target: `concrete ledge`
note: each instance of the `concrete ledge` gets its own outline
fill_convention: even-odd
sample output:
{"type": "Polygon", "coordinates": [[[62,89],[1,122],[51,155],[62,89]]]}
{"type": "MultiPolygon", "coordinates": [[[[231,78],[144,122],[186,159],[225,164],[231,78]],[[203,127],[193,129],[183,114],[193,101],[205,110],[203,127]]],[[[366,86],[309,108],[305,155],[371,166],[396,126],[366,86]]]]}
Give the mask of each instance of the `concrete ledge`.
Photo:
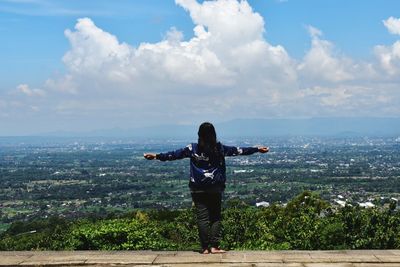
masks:
{"type": "Polygon", "coordinates": [[[249,267],[400,267],[400,250],[342,250],[340,251],[230,251],[224,254],[204,255],[195,252],[179,251],[10,251],[0,251],[0,266],[113,266],[117,265],[132,266],[158,266],[162,267],[175,266],[208,266],[212,267],[216,266],[249,267]]]}

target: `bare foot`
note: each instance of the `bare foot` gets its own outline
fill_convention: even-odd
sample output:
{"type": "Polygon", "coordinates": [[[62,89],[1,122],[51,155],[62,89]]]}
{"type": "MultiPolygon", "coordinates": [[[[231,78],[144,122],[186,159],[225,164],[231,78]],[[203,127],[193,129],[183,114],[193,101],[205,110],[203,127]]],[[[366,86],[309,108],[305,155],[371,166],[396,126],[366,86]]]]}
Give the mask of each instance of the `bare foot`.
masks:
{"type": "Polygon", "coordinates": [[[226,253],[226,251],[219,248],[212,247],[211,249],[211,253],[213,254],[226,253]]]}
{"type": "Polygon", "coordinates": [[[203,254],[209,254],[209,249],[204,249],[202,253],[203,254]]]}

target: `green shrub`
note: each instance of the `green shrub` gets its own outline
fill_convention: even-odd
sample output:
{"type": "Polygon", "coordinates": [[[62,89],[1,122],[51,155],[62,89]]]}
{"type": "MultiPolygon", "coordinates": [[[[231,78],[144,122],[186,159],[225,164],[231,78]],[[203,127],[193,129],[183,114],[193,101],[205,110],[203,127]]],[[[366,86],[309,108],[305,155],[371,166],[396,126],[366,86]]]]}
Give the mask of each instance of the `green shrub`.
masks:
{"type": "Polygon", "coordinates": [[[81,222],[74,227],[68,239],[68,247],[72,249],[81,250],[147,250],[149,249],[154,250],[173,249],[175,248],[174,244],[165,239],[161,234],[160,228],[156,223],[141,219],[115,219],[113,220],[105,220],[94,223],[86,222],[81,222]]]}
{"type": "MultiPolygon", "coordinates": [[[[400,213],[394,209],[392,204],[388,209],[374,208],[370,209],[348,206],[336,210],[331,207],[316,194],[309,192],[304,192],[288,203],[285,207],[276,205],[260,208],[251,207],[238,200],[229,201],[223,211],[223,238],[221,242],[221,246],[228,249],[253,249],[257,250],[280,249],[400,249],[400,213]]],[[[8,230],[0,234],[0,250],[150,250],[190,250],[199,248],[199,243],[196,220],[192,209],[185,210],[139,211],[130,212],[121,218],[89,218],[82,220],[69,221],[57,218],[27,222],[16,222],[11,225],[8,230]]]]}
{"type": "Polygon", "coordinates": [[[71,223],[61,218],[53,217],[46,219],[34,220],[30,222],[15,222],[4,232],[0,236],[0,250],[60,250],[65,249],[64,242],[65,244],[65,235],[69,230],[71,223]]]}

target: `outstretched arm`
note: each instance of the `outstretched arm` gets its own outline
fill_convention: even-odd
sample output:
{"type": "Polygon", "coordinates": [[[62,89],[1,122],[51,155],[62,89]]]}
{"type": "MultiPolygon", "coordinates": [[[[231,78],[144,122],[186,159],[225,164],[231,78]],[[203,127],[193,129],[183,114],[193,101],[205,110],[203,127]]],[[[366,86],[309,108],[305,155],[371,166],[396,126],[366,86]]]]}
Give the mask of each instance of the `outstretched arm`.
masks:
{"type": "Polygon", "coordinates": [[[243,147],[225,146],[226,145],[223,146],[224,150],[224,155],[227,156],[247,155],[250,155],[256,153],[256,152],[265,153],[269,152],[269,147],[262,146],[260,147],[243,147]]]}
{"type": "Polygon", "coordinates": [[[187,146],[187,147],[173,151],[172,151],[165,153],[161,153],[157,154],[153,153],[146,153],[145,152],[144,157],[149,160],[157,159],[161,161],[168,161],[186,158],[189,157],[190,157],[191,151],[191,145],[187,146]]]}

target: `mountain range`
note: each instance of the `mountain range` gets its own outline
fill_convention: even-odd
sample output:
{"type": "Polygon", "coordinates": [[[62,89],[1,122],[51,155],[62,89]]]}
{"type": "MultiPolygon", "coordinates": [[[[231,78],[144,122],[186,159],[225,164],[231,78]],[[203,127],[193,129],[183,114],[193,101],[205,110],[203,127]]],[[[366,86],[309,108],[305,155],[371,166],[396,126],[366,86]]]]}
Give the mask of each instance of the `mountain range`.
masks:
{"type": "MultiPolygon", "coordinates": [[[[400,135],[400,118],[311,118],[309,119],[237,119],[214,124],[218,135],[226,137],[251,137],[274,136],[351,136],[395,136],[400,135]]],[[[147,127],[133,128],[121,128],[103,129],[86,132],[54,132],[41,134],[40,136],[81,137],[116,137],[167,138],[184,138],[196,136],[199,125],[174,125],[170,124],[147,127]]]]}

